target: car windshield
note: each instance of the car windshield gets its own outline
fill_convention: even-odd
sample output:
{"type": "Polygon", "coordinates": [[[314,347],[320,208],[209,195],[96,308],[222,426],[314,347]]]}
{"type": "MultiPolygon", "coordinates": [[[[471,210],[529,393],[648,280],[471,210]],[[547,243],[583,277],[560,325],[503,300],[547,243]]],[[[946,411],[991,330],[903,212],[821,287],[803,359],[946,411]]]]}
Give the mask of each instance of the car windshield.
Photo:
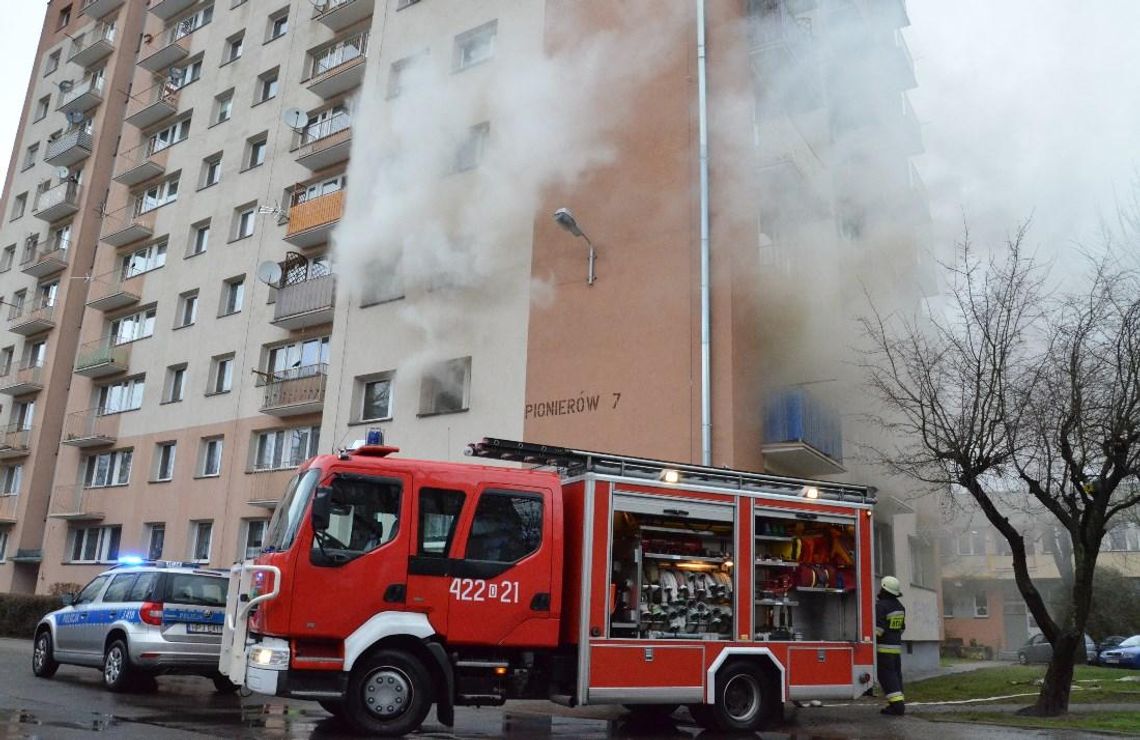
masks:
{"type": "Polygon", "coordinates": [[[289,480],[287,489],[270,522],[263,546],[266,551],[283,551],[292,545],[300,525],[302,516],[321,476],[320,468],[311,468],[289,480]]]}
{"type": "Polygon", "coordinates": [[[1120,643],[1119,647],[1136,647],[1140,646],[1140,635],[1135,635],[1127,639],[1120,643]]]}

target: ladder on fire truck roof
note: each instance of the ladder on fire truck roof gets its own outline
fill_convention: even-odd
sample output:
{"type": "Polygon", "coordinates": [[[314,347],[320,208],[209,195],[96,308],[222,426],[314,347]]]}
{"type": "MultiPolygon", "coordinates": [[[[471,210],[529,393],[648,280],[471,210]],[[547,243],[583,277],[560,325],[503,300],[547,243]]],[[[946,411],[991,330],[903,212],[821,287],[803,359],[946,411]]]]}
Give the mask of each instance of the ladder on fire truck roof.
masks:
{"type": "Polygon", "coordinates": [[[465,451],[468,456],[518,462],[562,470],[569,477],[591,472],[598,474],[649,479],[671,483],[697,485],[781,495],[797,498],[813,498],[875,504],[875,488],[843,483],[796,478],[634,457],[485,437],[481,442],[470,444],[465,451]]]}

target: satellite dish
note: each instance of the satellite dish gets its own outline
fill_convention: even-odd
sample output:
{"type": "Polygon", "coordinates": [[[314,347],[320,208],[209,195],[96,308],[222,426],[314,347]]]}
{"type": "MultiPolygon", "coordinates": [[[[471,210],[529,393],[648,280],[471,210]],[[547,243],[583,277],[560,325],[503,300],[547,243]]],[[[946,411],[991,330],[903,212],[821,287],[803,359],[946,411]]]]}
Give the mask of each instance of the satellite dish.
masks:
{"type": "Polygon", "coordinates": [[[286,125],[295,130],[300,130],[308,123],[308,114],[300,108],[287,108],[282,115],[283,120],[286,125]]]}
{"type": "Polygon", "coordinates": [[[282,271],[280,265],[272,260],[267,260],[258,265],[256,272],[257,278],[262,282],[273,287],[277,287],[281,281],[282,271]]]}
{"type": "Polygon", "coordinates": [[[72,80],[61,80],[57,85],[59,90],[63,93],[67,93],[72,89],[73,85],[72,80]]]}
{"type": "Polygon", "coordinates": [[[67,121],[73,125],[79,125],[87,120],[86,114],[77,110],[67,111],[66,117],[67,121]]]}
{"type": "Polygon", "coordinates": [[[71,176],[71,172],[69,168],[65,166],[60,166],[56,171],[58,178],[62,181],[68,180],[71,176]]]}

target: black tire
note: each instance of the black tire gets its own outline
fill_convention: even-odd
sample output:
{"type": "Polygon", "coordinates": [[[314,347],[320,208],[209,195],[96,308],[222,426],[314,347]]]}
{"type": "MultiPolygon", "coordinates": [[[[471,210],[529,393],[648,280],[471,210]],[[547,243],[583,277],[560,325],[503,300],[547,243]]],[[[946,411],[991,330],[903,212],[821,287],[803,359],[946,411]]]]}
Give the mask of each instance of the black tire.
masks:
{"type": "Polygon", "coordinates": [[[382,650],[358,661],[349,678],[348,689],[345,697],[343,718],[355,729],[364,734],[383,736],[398,736],[410,733],[419,728],[433,703],[433,688],[429,673],[419,660],[405,652],[396,650],[382,650]]]}
{"type": "Polygon", "coordinates": [[[120,693],[128,691],[137,685],[137,672],[131,664],[126,642],[121,639],[116,639],[109,644],[105,651],[103,665],[103,682],[105,687],[112,692],[120,693]]]}
{"type": "Polygon", "coordinates": [[[724,732],[755,732],[766,725],[775,712],[774,693],[769,675],[747,663],[737,661],[730,663],[717,674],[715,703],[709,706],[711,719],[715,729],[724,732]]]}
{"type": "Polygon", "coordinates": [[[225,695],[236,693],[240,687],[234,683],[225,675],[216,675],[212,677],[213,684],[217,693],[225,695]]]}
{"type": "Polygon", "coordinates": [[[697,725],[706,730],[715,731],[716,727],[712,713],[712,706],[707,704],[694,704],[688,705],[689,711],[697,725]]]}
{"type": "Polygon", "coordinates": [[[32,664],[33,674],[37,677],[46,679],[53,677],[59,668],[59,664],[54,658],[52,637],[49,629],[44,629],[35,637],[32,664]]]}
{"type": "Polygon", "coordinates": [[[335,699],[324,699],[318,700],[318,704],[326,711],[338,718],[343,716],[345,711],[344,701],[335,699]]]}
{"type": "Polygon", "coordinates": [[[1028,665],[1029,662],[1027,654],[1023,652],[1019,652],[1017,657],[1019,665],[1028,665]]]}

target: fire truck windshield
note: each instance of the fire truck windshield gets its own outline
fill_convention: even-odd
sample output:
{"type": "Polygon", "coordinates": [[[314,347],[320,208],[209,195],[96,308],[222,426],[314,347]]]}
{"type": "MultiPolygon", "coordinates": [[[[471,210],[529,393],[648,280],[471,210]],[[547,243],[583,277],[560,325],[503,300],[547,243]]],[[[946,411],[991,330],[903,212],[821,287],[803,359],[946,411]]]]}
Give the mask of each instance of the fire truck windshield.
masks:
{"type": "Polygon", "coordinates": [[[321,476],[321,469],[311,468],[291,479],[285,493],[270,522],[264,545],[265,551],[283,551],[292,545],[302,520],[302,516],[321,476]]]}

